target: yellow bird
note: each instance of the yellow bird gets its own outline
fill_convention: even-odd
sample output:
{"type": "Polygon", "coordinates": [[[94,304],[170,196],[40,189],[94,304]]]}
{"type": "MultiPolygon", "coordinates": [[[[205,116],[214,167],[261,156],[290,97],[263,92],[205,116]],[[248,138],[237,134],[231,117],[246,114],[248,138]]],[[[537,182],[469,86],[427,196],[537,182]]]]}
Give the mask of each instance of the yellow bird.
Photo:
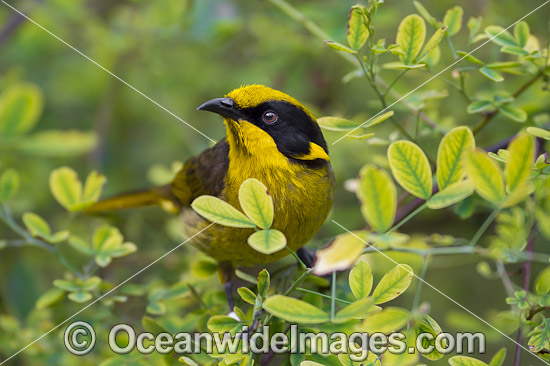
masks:
{"type": "MultiPolygon", "coordinates": [[[[192,201],[202,195],[216,196],[239,209],[238,191],[241,184],[248,178],[255,178],[266,185],[273,199],[275,212],[272,228],[282,231],[287,237],[288,246],[295,251],[302,247],[319,229],[325,220],[332,206],[335,184],[326,142],[314,116],[298,101],[285,93],[260,85],[249,85],[231,91],[227,96],[211,100],[201,105],[198,109],[217,113],[223,117],[226,130],[226,137],[210,148],[198,155],[189,159],[170,184],[138,192],[124,194],[98,202],[87,210],[93,213],[156,204],[169,211],[180,214],[187,235],[192,236],[212,223],[191,209],[192,201]]],[[[215,224],[192,239],[190,243],[219,262],[223,273],[222,281],[227,283],[233,266],[248,266],[271,262],[289,254],[285,249],[268,256],[257,252],[247,244],[247,237],[253,233],[253,229],[232,228],[215,224]]]]}

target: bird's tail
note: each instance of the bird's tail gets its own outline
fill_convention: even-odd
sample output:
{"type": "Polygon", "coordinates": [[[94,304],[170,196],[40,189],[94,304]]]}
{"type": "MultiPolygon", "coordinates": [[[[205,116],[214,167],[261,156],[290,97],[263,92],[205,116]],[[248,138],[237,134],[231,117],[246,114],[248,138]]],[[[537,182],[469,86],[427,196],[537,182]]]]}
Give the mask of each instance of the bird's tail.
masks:
{"type": "Polygon", "coordinates": [[[92,214],[96,214],[105,212],[153,205],[159,205],[166,211],[173,213],[179,212],[180,207],[176,200],[171,193],[170,186],[162,186],[149,189],[121,194],[113,197],[98,201],[86,209],[86,213],[92,214]]]}

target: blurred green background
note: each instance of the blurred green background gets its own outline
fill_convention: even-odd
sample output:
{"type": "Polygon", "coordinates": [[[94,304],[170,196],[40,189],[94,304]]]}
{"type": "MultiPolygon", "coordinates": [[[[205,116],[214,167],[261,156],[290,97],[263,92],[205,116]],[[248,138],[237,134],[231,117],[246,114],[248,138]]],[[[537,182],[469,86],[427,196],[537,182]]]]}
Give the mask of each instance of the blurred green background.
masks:
{"type": "MultiPolygon", "coordinates": [[[[203,102],[245,84],[260,83],[284,91],[304,103],[316,116],[335,115],[358,121],[366,120],[382,109],[365,79],[356,78],[344,83],[343,79],[354,67],[270,1],[161,0],[151,1],[68,0],[12,1],[8,3],[164,107],[217,141],[226,134],[220,117],[194,110],[203,102]]],[[[76,130],[87,133],[53,139],[37,149],[27,149],[0,142],[0,167],[15,167],[21,175],[21,190],[11,207],[16,215],[32,210],[48,220],[53,227],[70,227],[72,232],[83,232],[105,219],[119,227],[127,240],[137,243],[139,253],[116,261],[100,275],[116,284],[178,244],[177,220],[153,207],[103,218],[67,215],[52,197],[48,187],[49,171],[63,165],[71,166],[83,177],[94,168],[108,178],[104,196],[167,182],[171,175],[171,164],[183,161],[212,145],[208,140],[31,22],[20,20],[20,16],[4,4],[0,4],[0,92],[20,81],[36,84],[43,92],[45,109],[33,133],[49,130],[76,130]]],[[[0,355],[6,356],[82,307],[71,303],[36,312],[35,300],[66,272],[52,254],[33,247],[2,249],[0,253],[0,327],[16,326],[24,335],[0,347],[0,355]]],[[[434,260],[425,279],[473,311],[491,321],[491,315],[508,307],[503,300],[505,294],[500,283],[484,279],[475,273],[476,257],[456,256],[434,260]]],[[[365,226],[355,194],[344,189],[346,180],[355,178],[361,166],[370,161],[384,165],[386,147],[348,138],[331,147],[330,143],[342,136],[343,132],[325,132],[337,178],[337,191],[332,218],[353,230],[365,226]]],[[[483,16],[482,28],[490,24],[508,26],[543,2],[539,1],[426,0],[422,3],[439,19],[451,6],[460,5],[465,11],[464,18],[483,16]]],[[[512,350],[514,345],[428,288],[422,298],[431,304],[432,314],[446,330],[487,331],[489,338],[488,355],[504,345],[512,350]]],[[[331,39],[344,43],[348,11],[354,1],[324,0],[316,1],[292,1],[292,5],[318,25],[331,39]]],[[[458,224],[452,211],[426,211],[402,229],[410,235],[436,232],[470,238],[487,214],[477,214],[458,224]]],[[[449,91],[449,97],[427,104],[424,110],[443,129],[458,124],[474,126],[481,116],[466,113],[467,102],[443,81],[434,79],[426,88],[449,91]]],[[[63,350],[60,334],[52,334],[9,365],[96,364],[106,356],[75,358],[63,350]]],[[[191,248],[182,248],[135,280],[141,283],[173,283],[191,276],[188,269],[197,252],[191,248]]],[[[376,37],[393,44],[400,19],[415,11],[412,1],[386,1],[375,21],[376,37]]],[[[478,145],[484,148],[516,133],[518,124],[499,115],[477,138],[478,145]]],[[[499,86],[478,73],[466,80],[470,92],[495,89],[516,90],[525,79],[511,75],[499,86]]],[[[142,299],[115,306],[116,321],[105,312],[105,328],[122,319],[139,325],[144,306],[142,299]]],[[[525,19],[542,44],[548,43],[548,6],[525,19]]],[[[519,103],[525,111],[548,110],[548,99],[536,88],[523,94],[519,103]]],[[[426,71],[412,71],[397,83],[394,89],[403,95],[433,75],[426,71]]],[[[433,159],[442,133],[422,134],[419,143],[433,159]]],[[[320,247],[341,230],[328,221],[310,247],[320,247]]],[[[399,103],[392,108],[404,126],[413,126],[416,116],[399,103]]],[[[474,54],[485,61],[499,60],[498,47],[489,43],[474,54]]],[[[432,72],[442,70],[454,60],[446,44],[442,44],[442,59],[432,72]]],[[[378,274],[394,265],[379,255],[370,261],[378,274]]],[[[374,128],[377,137],[386,138],[395,131],[389,122],[374,128]]],[[[392,255],[419,267],[421,257],[392,255]]],[[[468,51],[465,28],[456,48],[468,51]]],[[[10,239],[14,234],[0,224],[0,237],[10,239]]],[[[209,278],[216,296],[221,296],[221,285],[209,278]]],[[[386,80],[392,80],[399,71],[382,71],[386,80]]],[[[548,243],[536,242],[537,250],[549,252],[548,243]]],[[[411,302],[412,292],[401,301],[411,302]]],[[[91,316],[92,308],[82,316],[91,316]]],[[[451,78],[450,71],[442,75],[451,78]]]]}

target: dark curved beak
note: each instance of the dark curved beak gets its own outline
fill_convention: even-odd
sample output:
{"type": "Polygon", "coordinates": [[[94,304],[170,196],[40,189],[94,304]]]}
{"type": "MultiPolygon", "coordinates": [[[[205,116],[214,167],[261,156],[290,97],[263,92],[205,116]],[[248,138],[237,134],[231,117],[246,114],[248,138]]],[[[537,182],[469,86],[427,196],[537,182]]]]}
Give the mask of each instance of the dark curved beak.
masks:
{"type": "Polygon", "coordinates": [[[225,118],[229,118],[236,121],[240,120],[245,119],[244,115],[236,105],[232,98],[225,97],[223,98],[218,98],[210,100],[204,103],[197,108],[197,110],[201,110],[213,112],[218,114],[225,118]]]}

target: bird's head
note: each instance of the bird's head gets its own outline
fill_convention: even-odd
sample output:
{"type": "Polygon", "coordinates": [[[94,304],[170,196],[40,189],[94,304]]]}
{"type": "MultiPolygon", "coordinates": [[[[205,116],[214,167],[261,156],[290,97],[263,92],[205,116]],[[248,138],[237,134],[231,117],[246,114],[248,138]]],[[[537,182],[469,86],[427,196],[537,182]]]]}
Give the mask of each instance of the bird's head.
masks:
{"type": "Polygon", "coordinates": [[[225,98],[217,98],[204,103],[197,109],[214,112],[224,117],[224,121],[227,127],[227,136],[229,144],[249,154],[264,154],[271,148],[292,159],[305,160],[313,160],[320,159],[329,161],[327,145],[315,118],[304,106],[295,99],[285,93],[260,85],[250,85],[233,90],[225,98]]]}

